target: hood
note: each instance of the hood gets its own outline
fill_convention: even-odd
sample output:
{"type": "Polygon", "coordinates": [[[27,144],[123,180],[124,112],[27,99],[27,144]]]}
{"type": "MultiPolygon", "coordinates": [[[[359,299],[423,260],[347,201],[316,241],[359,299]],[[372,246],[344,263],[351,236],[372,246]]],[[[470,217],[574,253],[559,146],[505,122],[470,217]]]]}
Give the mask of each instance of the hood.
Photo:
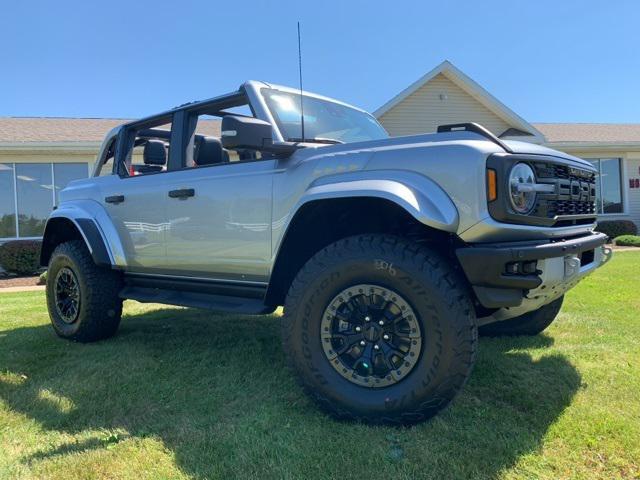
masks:
{"type": "Polygon", "coordinates": [[[591,163],[583,159],[567,154],[567,153],[552,149],[541,145],[525,142],[508,140],[508,141],[503,140],[504,143],[514,151],[514,153],[523,154],[546,155],[569,159],[574,161],[591,167],[591,163]]]}
{"type": "MultiPolygon", "coordinates": [[[[464,144],[480,150],[487,154],[503,152],[502,147],[483,136],[473,132],[463,131],[455,131],[444,133],[436,133],[391,137],[383,139],[335,145],[304,144],[308,149],[303,156],[311,156],[317,154],[320,149],[323,154],[335,154],[340,153],[385,150],[396,148],[403,148],[421,145],[457,145],[464,144]]],[[[544,155],[557,157],[573,161],[582,165],[592,167],[591,163],[580,158],[540,145],[520,141],[502,140],[516,154],[544,155]]]]}

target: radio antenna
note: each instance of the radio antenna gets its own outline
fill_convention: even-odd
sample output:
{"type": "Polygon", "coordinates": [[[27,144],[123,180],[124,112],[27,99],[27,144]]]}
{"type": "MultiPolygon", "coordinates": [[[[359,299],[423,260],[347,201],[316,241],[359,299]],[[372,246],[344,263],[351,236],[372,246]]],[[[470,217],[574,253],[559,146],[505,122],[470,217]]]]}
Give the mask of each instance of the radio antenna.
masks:
{"type": "Polygon", "coordinates": [[[298,20],[297,24],[298,44],[299,76],[300,98],[301,122],[301,138],[303,143],[305,140],[305,124],[304,120],[303,99],[303,92],[302,69],[301,42],[301,36],[300,23],[298,20]]]}

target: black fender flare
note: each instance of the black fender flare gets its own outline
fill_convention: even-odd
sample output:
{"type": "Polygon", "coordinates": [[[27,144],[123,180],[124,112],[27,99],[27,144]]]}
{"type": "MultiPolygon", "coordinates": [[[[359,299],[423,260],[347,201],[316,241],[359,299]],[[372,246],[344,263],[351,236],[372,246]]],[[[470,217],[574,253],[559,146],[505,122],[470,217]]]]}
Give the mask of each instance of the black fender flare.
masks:
{"type": "Polygon", "coordinates": [[[57,245],[66,241],[77,239],[82,239],[87,247],[96,265],[112,267],[113,263],[99,229],[95,222],[91,219],[87,218],[72,218],[59,216],[50,218],[47,222],[44,233],[40,261],[41,266],[47,266],[50,260],[51,256],[57,245]]]}

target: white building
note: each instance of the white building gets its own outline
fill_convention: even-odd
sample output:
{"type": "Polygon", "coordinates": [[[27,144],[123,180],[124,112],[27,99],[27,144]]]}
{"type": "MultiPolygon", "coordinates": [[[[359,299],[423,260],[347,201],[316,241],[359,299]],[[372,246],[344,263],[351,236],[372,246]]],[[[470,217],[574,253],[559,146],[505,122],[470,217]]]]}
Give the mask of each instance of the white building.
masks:
{"type": "MultiPolygon", "coordinates": [[[[592,161],[600,171],[598,190],[598,210],[602,219],[629,219],[640,225],[640,124],[568,124],[548,123],[532,124],[523,119],[446,60],[394,97],[374,113],[391,135],[405,135],[436,131],[437,125],[475,121],[485,126],[498,136],[543,144],[592,161]]],[[[123,119],[12,118],[0,118],[0,242],[20,238],[37,238],[41,236],[46,218],[57,201],[57,194],[70,180],[88,176],[103,137],[113,127],[127,121],[123,119]]],[[[219,125],[211,121],[209,135],[219,134],[219,125]]]]}
{"type": "Polygon", "coordinates": [[[399,93],[373,113],[392,136],[407,135],[435,131],[438,125],[454,123],[475,122],[482,124],[499,137],[542,144],[591,161],[600,171],[597,188],[598,192],[598,211],[600,220],[633,220],[640,228],[640,124],[529,123],[503,104],[495,97],[449,62],[445,61],[399,93]]]}

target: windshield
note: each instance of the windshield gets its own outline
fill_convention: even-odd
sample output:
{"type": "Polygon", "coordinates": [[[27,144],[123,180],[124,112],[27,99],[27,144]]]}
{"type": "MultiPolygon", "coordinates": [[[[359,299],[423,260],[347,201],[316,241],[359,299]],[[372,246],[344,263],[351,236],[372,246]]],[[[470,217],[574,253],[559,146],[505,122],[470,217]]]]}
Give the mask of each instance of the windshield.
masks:
{"type": "MultiPolygon", "coordinates": [[[[304,112],[304,136],[306,141],[317,141],[321,143],[347,143],[387,138],[388,134],[378,122],[370,114],[333,102],[304,95],[302,104],[304,112]]],[[[282,135],[286,141],[302,141],[301,114],[300,115],[301,95],[272,89],[262,89],[262,93],[282,135]]]]}

